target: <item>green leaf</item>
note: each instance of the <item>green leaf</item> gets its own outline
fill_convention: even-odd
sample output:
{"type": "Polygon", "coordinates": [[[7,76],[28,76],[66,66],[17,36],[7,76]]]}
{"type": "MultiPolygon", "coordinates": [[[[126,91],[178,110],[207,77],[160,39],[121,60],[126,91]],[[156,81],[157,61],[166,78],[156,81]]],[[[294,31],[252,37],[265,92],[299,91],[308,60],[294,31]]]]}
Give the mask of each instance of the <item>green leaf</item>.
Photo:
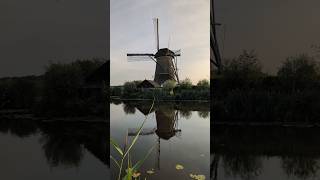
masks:
{"type": "MultiPolygon", "coordinates": [[[[130,151],[132,147],[133,147],[137,140],[140,134],[145,123],[147,119],[147,115],[143,122],[139,128],[139,129],[133,140],[130,145],[126,152],[125,152],[123,157],[127,157],[126,156],[130,151]]],[[[154,100],[149,111],[149,113],[152,111],[154,104],[154,100]]]]}
{"type": "Polygon", "coordinates": [[[116,142],[117,141],[115,141],[111,138],[110,137],[110,142],[119,153],[122,157],[123,156],[123,152],[120,147],[116,142]]]}
{"type": "Polygon", "coordinates": [[[133,170],[132,168],[128,168],[126,171],[127,174],[126,175],[123,179],[124,180],[132,180],[133,170]]]}
{"type": "Polygon", "coordinates": [[[142,165],[144,162],[152,152],[155,147],[155,145],[151,148],[150,148],[146,155],[142,158],[144,159],[139,160],[132,168],[134,171],[138,171],[138,170],[142,165]]]}
{"type": "Polygon", "coordinates": [[[120,165],[114,157],[110,155],[110,158],[115,162],[118,167],[119,169],[120,167],[120,165]]]}

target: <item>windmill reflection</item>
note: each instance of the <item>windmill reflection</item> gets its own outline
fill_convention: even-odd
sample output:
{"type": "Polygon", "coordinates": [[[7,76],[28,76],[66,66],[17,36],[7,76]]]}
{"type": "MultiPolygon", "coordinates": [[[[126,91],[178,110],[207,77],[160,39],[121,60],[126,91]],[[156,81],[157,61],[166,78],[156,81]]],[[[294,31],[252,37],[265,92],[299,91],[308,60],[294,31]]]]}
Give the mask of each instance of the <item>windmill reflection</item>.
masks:
{"type": "MultiPolygon", "coordinates": [[[[150,106],[146,105],[135,105],[136,109],[140,112],[146,116],[152,113],[155,113],[156,127],[152,128],[143,128],[140,134],[140,135],[144,136],[157,134],[157,138],[156,163],[156,167],[159,171],[160,167],[160,154],[161,146],[160,148],[161,143],[161,139],[166,141],[170,139],[175,136],[181,136],[181,129],[178,128],[179,112],[172,106],[167,106],[169,105],[163,106],[159,105],[150,110],[150,106]]],[[[128,132],[128,136],[135,136],[138,131],[138,129],[129,129],[128,132]]]]}

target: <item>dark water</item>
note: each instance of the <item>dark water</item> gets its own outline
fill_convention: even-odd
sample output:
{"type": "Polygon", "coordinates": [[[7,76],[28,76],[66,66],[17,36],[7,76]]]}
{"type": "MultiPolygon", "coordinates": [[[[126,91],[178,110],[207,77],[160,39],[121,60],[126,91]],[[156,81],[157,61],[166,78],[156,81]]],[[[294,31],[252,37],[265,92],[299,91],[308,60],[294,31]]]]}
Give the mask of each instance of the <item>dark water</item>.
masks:
{"type": "Polygon", "coordinates": [[[108,159],[108,136],[109,132],[105,123],[86,123],[72,122],[68,123],[58,122],[46,122],[27,120],[9,120],[0,119],[0,142],[1,146],[0,151],[0,165],[1,179],[8,180],[22,180],[26,179],[53,180],[81,180],[94,179],[96,180],[108,178],[109,174],[108,159]]]}
{"type": "Polygon", "coordinates": [[[211,146],[212,150],[212,164],[211,162],[212,179],[217,180],[245,180],[249,179],[264,180],[294,180],[307,179],[305,180],[319,179],[320,175],[320,128],[292,127],[282,127],[268,126],[264,127],[218,126],[212,127],[212,142],[211,146]]]}
{"type": "MultiPolygon", "coordinates": [[[[150,115],[148,113],[151,103],[144,103],[110,104],[111,124],[111,137],[122,145],[124,144],[126,135],[129,134],[129,142],[134,138],[131,136],[141,124],[147,114],[148,118],[143,128],[142,136],[139,138],[138,142],[133,148],[133,152],[131,156],[135,162],[143,157],[151,147],[155,145],[155,149],[144,164],[140,170],[144,178],[147,174],[146,171],[153,169],[155,173],[147,176],[147,179],[153,180],[154,179],[190,179],[189,174],[202,174],[209,178],[210,150],[210,121],[209,104],[160,104],[156,104],[150,115]],[[176,170],[176,164],[184,165],[184,169],[180,171],[176,170]]],[[[112,178],[115,178],[118,170],[113,162],[111,162],[111,170],[112,178]]],[[[118,157],[114,149],[110,147],[112,156],[118,157]]]]}

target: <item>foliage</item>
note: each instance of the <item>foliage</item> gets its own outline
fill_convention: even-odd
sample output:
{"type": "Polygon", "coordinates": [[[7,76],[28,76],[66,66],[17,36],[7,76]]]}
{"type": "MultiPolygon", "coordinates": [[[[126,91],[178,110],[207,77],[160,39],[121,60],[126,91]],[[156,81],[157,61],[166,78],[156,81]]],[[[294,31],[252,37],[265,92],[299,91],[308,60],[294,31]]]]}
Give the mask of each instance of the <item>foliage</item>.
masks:
{"type": "MultiPolygon", "coordinates": [[[[114,161],[116,165],[119,169],[118,177],[117,180],[121,180],[121,178],[125,180],[130,180],[137,174],[139,169],[154,149],[154,145],[143,158],[133,165],[131,161],[130,154],[134,145],[135,145],[139,137],[143,127],[147,119],[147,115],[143,122],[139,128],[137,133],[134,137],[131,143],[126,142],[126,146],[122,149],[118,144],[118,143],[111,138],[110,139],[110,143],[113,147],[118,153],[120,157],[120,161],[117,161],[114,157],[110,155],[110,158],[114,161]],[[128,162],[127,167],[125,171],[125,175],[123,177],[123,173],[124,163],[126,160],[128,162]]],[[[148,114],[152,111],[154,104],[154,100],[153,102],[150,109],[148,114]]],[[[126,137],[127,141],[128,137],[126,137]]]]}
{"type": "Polygon", "coordinates": [[[39,87],[37,81],[40,81],[41,77],[33,76],[25,76],[27,77],[8,78],[4,78],[0,79],[0,108],[32,108],[36,100],[39,87]]]}
{"type": "Polygon", "coordinates": [[[172,91],[176,86],[176,81],[172,80],[168,80],[164,82],[163,85],[163,89],[168,91],[172,91]]]}
{"type": "Polygon", "coordinates": [[[306,87],[306,86],[314,81],[319,79],[319,67],[317,63],[316,63],[314,59],[306,54],[301,54],[301,55],[290,57],[286,59],[283,63],[278,72],[278,77],[282,79],[283,84],[288,88],[292,88],[293,89],[306,87]]]}
{"type": "Polygon", "coordinates": [[[198,87],[202,89],[205,89],[210,88],[210,84],[208,80],[206,79],[201,79],[203,80],[199,80],[197,84],[197,88],[198,87]]]}
{"type": "Polygon", "coordinates": [[[127,97],[129,97],[134,93],[137,91],[137,85],[134,81],[132,82],[125,82],[123,86],[123,95],[127,97]]]}
{"type": "Polygon", "coordinates": [[[184,80],[180,82],[179,87],[182,89],[191,89],[193,85],[190,79],[188,78],[184,79],[184,80]]]}
{"type": "Polygon", "coordinates": [[[257,58],[249,53],[245,52],[225,66],[224,70],[220,76],[212,80],[212,103],[216,121],[222,121],[255,122],[284,123],[289,122],[312,123],[316,123],[320,117],[319,108],[320,94],[318,93],[320,88],[319,69],[314,57],[304,54],[287,58],[280,68],[276,76],[266,75],[261,72],[257,62],[257,58]]]}
{"type": "MultiPolygon", "coordinates": [[[[70,115],[82,113],[86,112],[87,106],[90,104],[89,101],[94,101],[94,99],[90,97],[86,99],[82,97],[81,89],[85,83],[86,77],[101,65],[103,61],[99,61],[96,59],[92,60],[77,60],[71,63],[51,63],[46,69],[44,76],[44,83],[43,87],[41,107],[44,113],[52,115],[70,115]]],[[[103,92],[100,93],[103,94],[103,92]]]]}
{"type": "Polygon", "coordinates": [[[122,94],[122,87],[118,86],[113,86],[115,87],[110,87],[110,96],[121,96],[122,94]]]}
{"type": "Polygon", "coordinates": [[[259,60],[255,52],[253,51],[247,52],[249,51],[244,50],[238,57],[230,60],[225,60],[225,65],[224,63],[222,74],[225,79],[230,81],[230,83],[235,82],[245,82],[255,80],[262,76],[263,74],[261,70],[261,66],[259,62],[259,60]]]}
{"type": "Polygon", "coordinates": [[[193,86],[190,79],[187,78],[178,85],[177,86],[175,81],[169,80],[164,83],[162,88],[137,88],[137,85],[141,82],[138,81],[125,82],[122,87],[111,87],[111,96],[119,96],[124,99],[153,99],[154,96],[156,100],[167,100],[171,101],[178,100],[209,100],[210,94],[210,87],[208,80],[202,80],[198,86],[193,86]]]}

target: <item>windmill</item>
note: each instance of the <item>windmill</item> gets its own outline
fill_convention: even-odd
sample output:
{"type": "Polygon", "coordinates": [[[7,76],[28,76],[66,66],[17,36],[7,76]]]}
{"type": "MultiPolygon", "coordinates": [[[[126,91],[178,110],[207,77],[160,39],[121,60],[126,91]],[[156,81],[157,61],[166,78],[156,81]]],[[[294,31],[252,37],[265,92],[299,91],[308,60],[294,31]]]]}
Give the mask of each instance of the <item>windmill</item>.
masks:
{"type": "Polygon", "coordinates": [[[210,17],[210,27],[211,25],[210,32],[210,39],[211,53],[212,51],[214,56],[211,56],[210,61],[217,69],[219,74],[220,74],[222,70],[222,66],[220,50],[219,49],[217,37],[216,30],[216,26],[220,26],[221,25],[220,23],[216,23],[215,19],[214,4],[214,0],[211,0],[210,17]]]}
{"type": "Polygon", "coordinates": [[[153,19],[155,31],[156,47],[157,52],[153,53],[127,54],[128,59],[129,63],[131,61],[153,61],[156,63],[156,67],[154,77],[154,81],[160,85],[162,85],[165,81],[169,80],[173,80],[179,83],[179,80],[177,64],[177,57],[181,55],[181,50],[173,51],[168,48],[159,48],[159,21],[157,17],[153,19]]]}

